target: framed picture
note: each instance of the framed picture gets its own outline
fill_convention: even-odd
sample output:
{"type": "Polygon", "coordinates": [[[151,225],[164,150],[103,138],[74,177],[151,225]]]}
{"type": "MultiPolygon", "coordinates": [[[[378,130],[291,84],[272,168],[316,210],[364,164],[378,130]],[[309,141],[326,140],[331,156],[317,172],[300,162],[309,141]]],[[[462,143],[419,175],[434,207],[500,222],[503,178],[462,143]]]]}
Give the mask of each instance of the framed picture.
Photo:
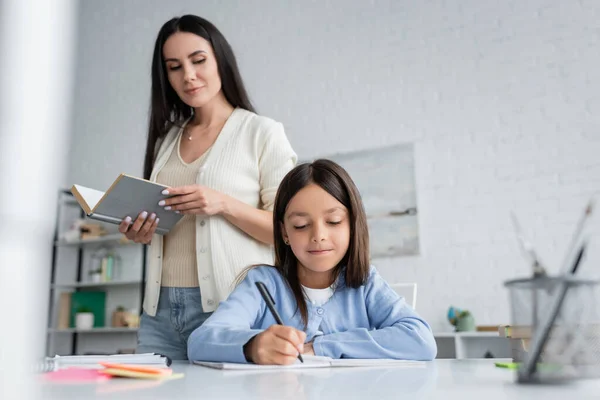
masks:
{"type": "Polygon", "coordinates": [[[389,257],[419,254],[419,231],[418,226],[413,144],[409,143],[349,153],[341,153],[317,157],[330,159],[336,162],[346,169],[354,181],[360,191],[367,215],[370,235],[371,258],[389,257]]]}

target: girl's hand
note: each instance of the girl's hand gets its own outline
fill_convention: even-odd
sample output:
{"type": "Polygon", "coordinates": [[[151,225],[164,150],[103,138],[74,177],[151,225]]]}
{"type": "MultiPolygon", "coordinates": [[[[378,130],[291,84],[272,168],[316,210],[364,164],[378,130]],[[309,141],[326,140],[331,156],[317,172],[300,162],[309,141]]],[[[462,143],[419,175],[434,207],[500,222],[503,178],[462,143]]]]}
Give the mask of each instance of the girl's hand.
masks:
{"type": "Polygon", "coordinates": [[[131,217],[127,217],[119,224],[119,232],[123,233],[128,239],[133,241],[136,243],[149,244],[154,234],[159,222],[159,220],[153,212],[149,217],[146,211],[140,213],[132,225],[131,217]]]}
{"type": "Polygon", "coordinates": [[[279,325],[272,325],[266,330],[252,338],[244,347],[244,352],[247,359],[257,364],[265,364],[288,365],[294,363],[298,356],[304,349],[304,340],[307,338],[305,333],[292,327],[279,325]]]}
{"type": "Polygon", "coordinates": [[[174,187],[166,189],[163,193],[174,196],[159,202],[159,206],[163,206],[166,210],[170,210],[185,214],[213,215],[222,213],[224,209],[226,199],[225,195],[207,187],[196,184],[184,186],[174,187]]]}

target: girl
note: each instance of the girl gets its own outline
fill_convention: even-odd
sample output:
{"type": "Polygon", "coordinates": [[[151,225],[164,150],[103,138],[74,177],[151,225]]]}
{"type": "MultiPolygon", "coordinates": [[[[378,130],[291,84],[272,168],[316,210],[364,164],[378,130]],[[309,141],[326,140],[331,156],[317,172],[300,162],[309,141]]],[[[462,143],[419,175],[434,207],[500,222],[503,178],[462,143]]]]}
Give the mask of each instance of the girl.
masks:
{"type": "Polygon", "coordinates": [[[229,297],[209,319],[189,337],[188,352],[191,360],[286,365],[295,361],[299,353],[337,358],[382,358],[428,360],[435,358],[437,349],[430,327],[387,284],[374,268],[369,265],[369,240],[366,216],[358,190],[345,170],[330,160],[318,160],[310,164],[302,164],[292,170],[282,181],[275,200],[274,215],[275,266],[261,266],[250,269],[246,276],[229,297]],[[255,285],[259,281],[263,282],[271,294],[284,325],[277,325],[255,285]]]}
{"type": "Polygon", "coordinates": [[[169,186],[168,193],[174,196],[158,204],[166,209],[185,214],[182,219],[165,237],[154,234],[158,220],[141,209],[139,215],[125,218],[119,229],[135,242],[150,244],[145,295],[137,351],[159,353],[177,360],[187,360],[187,338],[231,292],[235,278],[245,266],[255,263],[272,263],[272,207],[277,188],[282,178],[296,164],[296,156],[287,139],[281,124],[255,113],[246,93],[232,49],[219,30],[207,20],[190,14],[167,21],[159,31],[153,54],[150,120],[144,170],[144,178],[169,186]]]}

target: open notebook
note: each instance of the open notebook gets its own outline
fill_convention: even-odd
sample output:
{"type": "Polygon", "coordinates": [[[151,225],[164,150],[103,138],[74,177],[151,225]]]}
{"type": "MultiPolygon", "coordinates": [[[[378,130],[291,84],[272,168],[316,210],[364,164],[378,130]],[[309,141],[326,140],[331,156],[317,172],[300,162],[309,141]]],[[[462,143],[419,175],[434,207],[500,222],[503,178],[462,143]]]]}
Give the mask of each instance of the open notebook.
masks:
{"type": "Polygon", "coordinates": [[[166,199],[170,196],[161,193],[167,187],[156,183],[124,174],[120,174],[105,193],[101,191],[78,185],[73,185],[71,191],[80,206],[90,218],[118,225],[125,217],[129,216],[135,220],[139,213],[146,211],[149,215],[154,212],[160,220],[155,233],[166,234],[184,216],[173,211],[167,211],[162,207],[158,205],[159,201],[166,199]]]}
{"type": "Polygon", "coordinates": [[[297,360],[294,364],[284,366],[276,365],[260,365],[248,363],[226,363],[216,362],[194,361],[194,364],[217,369],[230,370],[258,370],[281,369],[321,368],[342,367],[399,367],[424,368],[427,364],[422,361],[383,359],[333,359],[328,357],[303,355],[304,364],[297,360]]]}

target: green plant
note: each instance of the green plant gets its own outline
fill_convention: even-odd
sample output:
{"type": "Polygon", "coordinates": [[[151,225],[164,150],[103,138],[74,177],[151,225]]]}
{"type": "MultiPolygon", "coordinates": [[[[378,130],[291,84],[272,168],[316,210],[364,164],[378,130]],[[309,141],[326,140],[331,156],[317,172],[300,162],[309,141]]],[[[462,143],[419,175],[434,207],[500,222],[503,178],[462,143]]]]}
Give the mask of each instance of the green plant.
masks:
{"type": "Polygon", "coordinates": [[[85,306],[81,306],[77,308],[77,313],[91,313],[92,311],[90,307],[85,306]]]}
{"type": "Polygon", "coordinates": [[[473,331],[476,329],[475,322],[473,315],[467,310],[462,310],[459,314],[457,318],[456,325],[456,331],[459,332],[473,331]]]}

